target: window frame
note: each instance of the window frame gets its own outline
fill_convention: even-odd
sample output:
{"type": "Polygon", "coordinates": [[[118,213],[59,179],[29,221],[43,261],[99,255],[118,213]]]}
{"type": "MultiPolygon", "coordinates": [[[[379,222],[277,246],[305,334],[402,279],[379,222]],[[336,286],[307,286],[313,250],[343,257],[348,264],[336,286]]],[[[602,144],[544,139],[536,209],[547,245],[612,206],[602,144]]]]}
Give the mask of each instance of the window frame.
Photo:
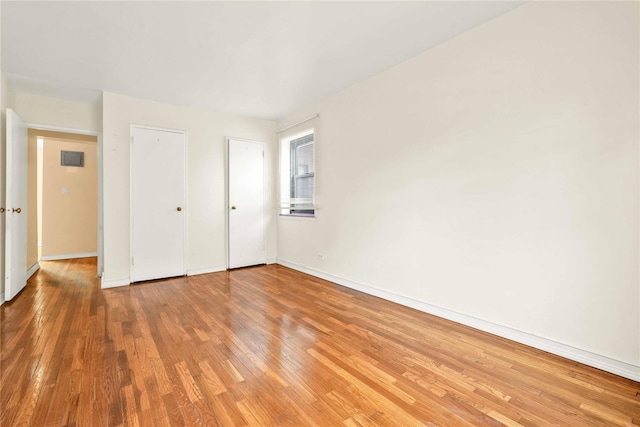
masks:
{"type": "Polygon", "coordinates": [[[314,127],[281,139],[280,144],[280,159],[281,163],[280,170],[280,197],[281,201],[279,210],[282,217],[305,218],[315,218],[315,153],[316,133],[314,127]],[[296,199],[295,188],[296,181],[302,178],[312,178],[314,183],[313,188],[313,193],[310,201],[311,209],[306,205],[301,208],[296,208],[293,201],[296,199]],[[297,149],[308,144],[312,144],[313,162],[313,172],[309,172],[302,174],[297,173],[297,149]],[[296,144],[292,143],[308,136],[313,135],[311,141],[301,141],[296,144]],[[285,179],[287,183],[287,192],[284,191],[284,183],[285,179]],[[284,158],[286,158],[288,165],[284,166],[284,158]],[[288,152],[284,157],[284,150],[288,152]],[[289,202],[285,201],[287,198],[289,202]]]}

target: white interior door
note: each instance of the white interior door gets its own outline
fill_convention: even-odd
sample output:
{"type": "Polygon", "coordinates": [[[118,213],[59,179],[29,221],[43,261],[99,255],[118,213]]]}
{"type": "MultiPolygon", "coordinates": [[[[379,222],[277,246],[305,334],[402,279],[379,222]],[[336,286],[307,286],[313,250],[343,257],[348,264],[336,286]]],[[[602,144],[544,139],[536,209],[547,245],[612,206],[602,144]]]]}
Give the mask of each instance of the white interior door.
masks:
{"type": "Polygon", "coordinates": [[[25,287],[27,278],[27,187],[28,150],[27,141],[27,126],[13,110],[7,108],[6,113],[6,195],[5,204],[6,208],[5,251],[5,300],[10,300],[25,287]]]}
{"type": "Polygon", "coordinates": [[[235,268],[266,263],[265,227],[264,222],[264,143],[229,138],[228,143],[228,248],[229,268],[235,268]]]}
{"type": "Polygon", "coordinates": [[[131,170],[131,202],[132,206],[131,221],[132,237],[130,278],[132,282],[185,275],[184,249],[185,233],[185,134],[181,132],[152,129],[133,126],[132,131],[131,170]]]}

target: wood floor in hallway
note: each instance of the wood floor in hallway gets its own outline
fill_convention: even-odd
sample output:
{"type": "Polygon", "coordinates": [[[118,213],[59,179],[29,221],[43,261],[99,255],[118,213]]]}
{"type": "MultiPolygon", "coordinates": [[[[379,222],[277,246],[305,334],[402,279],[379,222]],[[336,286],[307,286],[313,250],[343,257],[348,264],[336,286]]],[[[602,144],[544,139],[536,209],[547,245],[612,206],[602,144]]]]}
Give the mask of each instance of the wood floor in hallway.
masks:
{"type": "Polygon", "coordinates": [[[45,262],[21,294],[1,307],[0,425],[5,426],[314,426],[552,426],[640,426],[640,383],[624,378],[327,282],[281,266],[272,265],[146,283],[100,291],[94,258],[66,261],[45,262]]]}

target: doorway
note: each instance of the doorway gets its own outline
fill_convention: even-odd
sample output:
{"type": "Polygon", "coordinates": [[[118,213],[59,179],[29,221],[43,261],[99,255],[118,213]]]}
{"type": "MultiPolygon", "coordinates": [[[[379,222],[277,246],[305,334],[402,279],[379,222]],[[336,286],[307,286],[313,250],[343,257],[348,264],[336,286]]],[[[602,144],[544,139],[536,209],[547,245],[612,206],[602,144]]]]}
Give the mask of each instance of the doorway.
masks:
{"type": "Polygon", "coordinates": [[[98,225],[91,232],[97,241],[97,247],[92,251],[92,255],[97,254],[97,272],[99,277],[103,269],[102,231],[102,175],[101,158],[102,138],[99,132],[63,128],[22,122],[17,114],[12,109],[7,109],[7,116],[10,121],[7,130],[7,152],[12,153],[10,162],[7,157],[7,172],[12,171],[6,186],[6,204],[14,215],[6,220],[5,246],[5,295],[0,295],[2,301],[12,299],[26,284],[27,279],[39,269],[38,233],[37,148],[37,139],[39,134],[57,139],[62,134],[72,139],[86,139],[88,135],[92,138],[95,149],[95,164],[97,172],[95,183],[95,193],[98,200],[94,202],[98,225]],[[14,223],[23,224],[15,227],[14,223]]]}
{"type": "MultiPolygon", "coordinates": [[[[36,159],[36,210],[30,210],[29,248],[28,255],[30,260],[54,260],[93,257],[98,257],[98,149],[96,136],[29,129],[29,146],[32,153],[35,139],[36,159]],[[37,217],[35,231],[33,225],[34,213],[37,217]]],[[[30,190],[33,190],[34,171],[30,170],[30,190]]],[[[34,156],[30,153],[30,169],[32,169],[34,156]]],[[[33,191],[30,192],[30,201],[33,206],[33,191]]]]}

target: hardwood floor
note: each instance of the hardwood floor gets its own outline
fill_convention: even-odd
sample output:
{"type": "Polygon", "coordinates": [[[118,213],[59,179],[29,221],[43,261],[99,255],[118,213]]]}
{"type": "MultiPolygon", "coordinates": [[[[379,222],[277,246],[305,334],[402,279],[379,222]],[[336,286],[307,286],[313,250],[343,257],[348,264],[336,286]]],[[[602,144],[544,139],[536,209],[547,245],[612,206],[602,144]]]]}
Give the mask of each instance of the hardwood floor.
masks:
{"type": "Polygon", "coordinates": [[[95,275],[95,259],[46,262],[19,296],[2,306],[0,404],[2,426],[200,426],[308,426],[386,426],[533,426],[623,426],[640,425],[640,384],[550,354],[332,284],[277,265],[159,281],[101,291],[95,275]]]}

